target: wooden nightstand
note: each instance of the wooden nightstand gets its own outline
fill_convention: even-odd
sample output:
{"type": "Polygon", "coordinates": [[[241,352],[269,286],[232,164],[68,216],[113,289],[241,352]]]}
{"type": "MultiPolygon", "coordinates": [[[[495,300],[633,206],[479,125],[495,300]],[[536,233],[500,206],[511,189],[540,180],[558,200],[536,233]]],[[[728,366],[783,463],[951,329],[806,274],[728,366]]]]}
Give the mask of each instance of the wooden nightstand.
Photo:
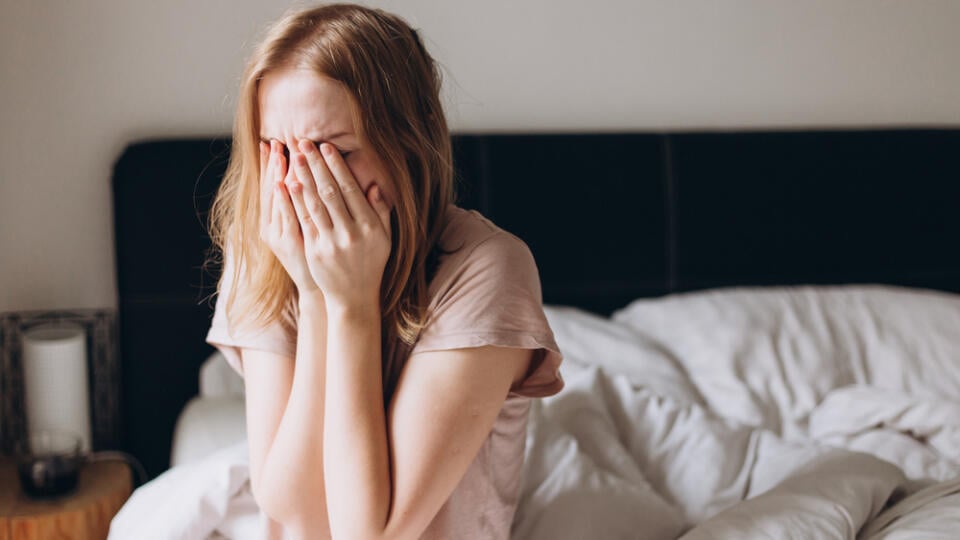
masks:
{"type": "Polygon", "coordinates": [[[22,492],[17,474],[16,465],[13,457],[0,457],[0,540],[41,540],[54,539],[101,540],[106,538],[111,520],[132,493],[132,475],[129,466],[121,461],[101,461],[84,464],[79,473],[76,491],[59,498],[48,500],[34,500],[22,492]]]}

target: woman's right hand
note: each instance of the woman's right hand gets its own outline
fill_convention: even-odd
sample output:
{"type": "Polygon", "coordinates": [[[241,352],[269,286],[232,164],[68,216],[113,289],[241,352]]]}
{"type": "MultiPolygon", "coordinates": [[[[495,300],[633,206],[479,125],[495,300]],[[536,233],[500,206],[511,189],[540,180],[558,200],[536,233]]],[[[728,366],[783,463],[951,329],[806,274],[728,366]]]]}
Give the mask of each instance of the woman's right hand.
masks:
{"type": "Polygon", "coordinates": [[[269,247],[294,282],[301,296],[318,291],[318,287],[312,277],[306,262],[304,251],[304,242],[298,219],[286,186],[287,176],[292,174],[283,151],[283,144],[272,140],[269,145],[260,141],[260,237],[269,247]]]}

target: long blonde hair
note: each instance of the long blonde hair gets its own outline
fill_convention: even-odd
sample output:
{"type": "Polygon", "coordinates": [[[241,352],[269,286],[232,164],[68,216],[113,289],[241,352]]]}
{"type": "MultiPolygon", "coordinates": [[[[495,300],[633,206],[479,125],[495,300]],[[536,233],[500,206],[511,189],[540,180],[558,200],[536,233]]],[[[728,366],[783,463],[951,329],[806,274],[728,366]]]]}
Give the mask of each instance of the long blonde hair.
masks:
{"type": "MultiPolygon", "coordinates": [[[[384,271],[380,296],[381,302],[384,375],[395,381],[400,366],[386,366],[397,340],[412,345],[425,323],[428,284],[436,262],[438,240],[448,205],[454,201],[453,166],[449,133],[440,99],[441,72],[416,33],[403,19],[378,9],[348,4],[333,4],[288,13],[272,25],[249,59],[241,82],[229,165],[211,208],[209,229],[213,245],[212,260],[229,251],[234,260],[232,294],[225,300],[230,325],[296,324],[292,316],[297,289],[273,253],[259,238],[259,124],[258,95],[259,83],[268,72],[288,68],[307,69],[342,83],[352,98],[358,135],[367,139],[384,164],[397,189],[392,222],[392,251],[384,271]]],[[[217,286],[221,290],[225,275],[217,286]]]]}

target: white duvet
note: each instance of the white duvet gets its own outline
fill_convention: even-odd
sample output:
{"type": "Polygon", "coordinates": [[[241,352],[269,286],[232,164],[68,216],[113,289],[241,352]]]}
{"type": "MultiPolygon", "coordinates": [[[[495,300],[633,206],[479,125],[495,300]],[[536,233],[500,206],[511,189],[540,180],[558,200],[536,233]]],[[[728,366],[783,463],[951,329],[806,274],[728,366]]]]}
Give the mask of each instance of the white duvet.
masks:
{"type": "MultiPolygon", "coordinates": [[[[546,308],[564,358],[565,391],[533,404],[527,438],[527,467],[512,536],[524,539],[588,538],[707,539],[958,538],[960,520],[960,300],[952,295],[879,287],[798,288],[725,290],[638,301],[606,319],[568,308],[546,308]]],[[[194,462],[179,465],[137,490],[112,523],[110,538],[264,538],[265,521],[250,497],[245,443],[240,442],[194,462]]]]}

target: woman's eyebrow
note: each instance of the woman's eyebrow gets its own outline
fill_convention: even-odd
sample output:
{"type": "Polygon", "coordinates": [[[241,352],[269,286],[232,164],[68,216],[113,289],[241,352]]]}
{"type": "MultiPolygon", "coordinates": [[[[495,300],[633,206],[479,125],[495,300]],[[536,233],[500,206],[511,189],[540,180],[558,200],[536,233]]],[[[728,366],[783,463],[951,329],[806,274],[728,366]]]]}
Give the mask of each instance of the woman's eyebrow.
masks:
{"type": "Polygon", "coordinates": [[[332,135],[328,136],[324,138],[316,138],[314,139],[325,140],[334,140],[343,137],[351,135],[350,133],[341,131],[343,132],[338,132],[332,135]]]}
{"type": "MultiPolygon", "coordinates": [[[[326,137],[302,137],[305,139],[309,139],[316,142],[329,141],[335,140],[339,138],[349,136],[353,134],[349,132],[342,131],[326,137]]],[[[271,140],[276,138],[272,137],[268,137],[264,134],[260,134],[260,140],[264,142],[268,142],[271,140]]]]}

